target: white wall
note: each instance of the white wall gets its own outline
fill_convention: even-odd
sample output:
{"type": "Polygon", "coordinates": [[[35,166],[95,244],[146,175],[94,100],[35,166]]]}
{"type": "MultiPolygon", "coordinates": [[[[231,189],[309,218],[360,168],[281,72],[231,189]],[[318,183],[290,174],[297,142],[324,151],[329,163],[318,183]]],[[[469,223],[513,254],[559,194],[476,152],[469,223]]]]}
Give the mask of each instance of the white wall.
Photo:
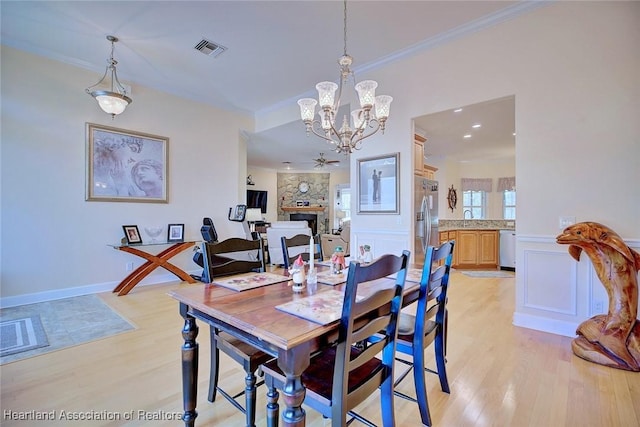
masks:
{"type": "MultiPolygon", "coordinates": [[[[133,103],[113,121],[83,89],[100,77],[90,72],[28,54],[3,46],[1,51],[2,123],[2,263],[1,280],[2,304],[7,305],[113,288],[126,274],[126,262],[142,263],[141,259],[107,246],[119,242],[124,224],[138,224],[144,240],[143,226],[185,223],[185,238],[200,239],[199,229],[205,216],[212,217],[220,236],[244,236],[241,225],[227,221],[227,209],[245,199],[246,156],[240,130],[254,131],[252,119],[141,87],[133,86],[133,103]],[[85,121],[169,137],[168,204],[96,202],[85,202],[85,121]]],[[[189,251],[174,258],[176,264],[188,270],[198,271],[189,251]]],[[[159,268],[145,282],[176,280],[174,276],[159,268]]]]}
{"type": "MultiPolygon", "coordinates": [[[[399,61],[374,72],[359,74],[359,79],[376,79],[394,98],[385,136],[376,135],[365,142],[362,150],[351,156],[351,183],[356,182],[355,162],[357,158],[400,151],[401,197],[400,215],[355,215],[352,220],[352,241],[355,246],[366,242],[386,251],[412,246],[412,118],[460,106],[515,94],[516,105],[517,255],[517,295],[515,321],[519,325],[566,334],[593,312],[595,294],[587,289],[590,285],[582,279],[589,276],[587,260],[577,264],[567,255],[567,248],[555,244],[559,216],[575,216],[577,221],[599,221],[611,227],[634,247],[640,246],[640,176],[639,159],[640,71],[640,2],[554,2],[526,14],[399,61]],[[558,263],[547,263],[549,256],[560,258],[558,263]]],[[[264,122],[279,120],[278,114],[271,114],[264,122]]],[[[265,127],[260,117],[256,127],[265,127]]]]}

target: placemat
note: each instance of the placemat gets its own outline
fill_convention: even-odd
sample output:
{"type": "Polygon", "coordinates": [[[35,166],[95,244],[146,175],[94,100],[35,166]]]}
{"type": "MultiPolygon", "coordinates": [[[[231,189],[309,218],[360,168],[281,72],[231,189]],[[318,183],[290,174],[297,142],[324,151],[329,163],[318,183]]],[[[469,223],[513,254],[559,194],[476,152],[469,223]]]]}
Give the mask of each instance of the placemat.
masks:
{"type": "Polygon", "coordinates": [[[215,278],[212,282],[212,284],[219,285],[239,292],[290,280],[289,277],[277,274],[265,272],[266,273],[247,273],[221,278],[215,278]]]}
{"type": "MultiPolygon", "coordinates": [[[[343,291],[333,290],[324,291],[317,294],[306,297],[296,299],[290,302],[276,306],[276,309],[319,324],[324,325],[331,323],[341,318],[344,295],[343,291]]],[[[356,301],[362,300],[362,297],[357,295],[356,301]]]]}
{"type": "Polygon", "coordinates": [[[348,271],[348,267],[341,272],[342,273],[335,274],[330,270],[317,273],[317,282],[321,283],[335,286],[346,282],[348,271]]]}
{"type": "MultiPolygon", "coordinates": [[[[328,260],[321,261],[317,261],[314,263],[324,266],[332,267],[333,265],[330,259],[328,260]]],[[[345,267],[349,267],[348,266],[352,260],[354,261],[358,261],[355,259],[350,258],[352,257],[345,257],[345,267]]]]}
{"type": "MultiPolygon", "coordinates": [[[[405,281],[420,283],[422,275],[422,269],[414,268],[409,268],[407,272],[406,278],[405,281]]],[[[397,273],[387,276],[388,277],[394,279],[397,277],[397,273]]]]}

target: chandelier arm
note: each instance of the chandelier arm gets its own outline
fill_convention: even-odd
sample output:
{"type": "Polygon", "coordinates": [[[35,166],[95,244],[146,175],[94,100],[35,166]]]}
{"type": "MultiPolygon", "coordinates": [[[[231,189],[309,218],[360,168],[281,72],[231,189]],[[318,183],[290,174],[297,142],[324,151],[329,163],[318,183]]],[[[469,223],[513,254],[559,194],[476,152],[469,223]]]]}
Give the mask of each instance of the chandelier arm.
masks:
{"type": "MultiPolygon", "coordinates": [[[[311,122],[307,128],[307,130],[309,130],[315,135],[332,143],[336,143],[337,142],[333,139],[328,137],[324,134],[324,130],[321,125],[321,123],[317,120],[315,120],[311,122]],[[317,125],[321,130],[322,128],[322,134],[315,130],[317,125]]],[[[332,129],[335,131],[335,130],[332,125],[332,129]]],[[[337,135],[339,133],[333,132],[337,135]]]]}
{"type": "Polygon", "coordinates": [[[373,129],[371,132],[367,133],[364,132],[364,128],[359,128],[355,130],[351,138],[352,143],[358,143],[363,140],[375,134],[381,129],[381,125],[377,119],[371,119],[368,127],[373,129]],[[375,122],[375,128],[373,123],[375,122]],[[360,136],[356,138],[359,134],[360,136]]]}

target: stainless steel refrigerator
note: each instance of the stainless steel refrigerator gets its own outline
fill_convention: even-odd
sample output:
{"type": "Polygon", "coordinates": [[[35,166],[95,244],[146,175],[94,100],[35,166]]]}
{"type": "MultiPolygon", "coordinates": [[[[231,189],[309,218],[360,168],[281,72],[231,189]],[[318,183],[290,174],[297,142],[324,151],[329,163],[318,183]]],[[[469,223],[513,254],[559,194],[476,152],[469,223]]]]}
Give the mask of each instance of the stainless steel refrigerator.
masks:
{"type": "Polygon", "coordinates": [[[423,265],[427,246],[431,245],[435,246],[439,245],[438,220],[438,182],[419,176],[415,176],[414,195],[415,240],[414,245],[414,253],[412,257],[414,263],[423,265]]]}

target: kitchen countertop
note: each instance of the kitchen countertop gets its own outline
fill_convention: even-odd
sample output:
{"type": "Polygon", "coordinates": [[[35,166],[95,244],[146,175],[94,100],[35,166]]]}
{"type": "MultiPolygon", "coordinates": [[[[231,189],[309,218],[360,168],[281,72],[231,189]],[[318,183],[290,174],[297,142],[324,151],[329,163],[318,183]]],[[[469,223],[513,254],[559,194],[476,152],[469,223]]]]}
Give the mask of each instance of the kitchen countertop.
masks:
{"type": "Polygon", "coordinates": [[[468,230],[510,230],[515,231],[515,221],[511,220],[482,220],[469,219],[465,220],[440,220],[438,230],[441,231],[468,230]]]}

